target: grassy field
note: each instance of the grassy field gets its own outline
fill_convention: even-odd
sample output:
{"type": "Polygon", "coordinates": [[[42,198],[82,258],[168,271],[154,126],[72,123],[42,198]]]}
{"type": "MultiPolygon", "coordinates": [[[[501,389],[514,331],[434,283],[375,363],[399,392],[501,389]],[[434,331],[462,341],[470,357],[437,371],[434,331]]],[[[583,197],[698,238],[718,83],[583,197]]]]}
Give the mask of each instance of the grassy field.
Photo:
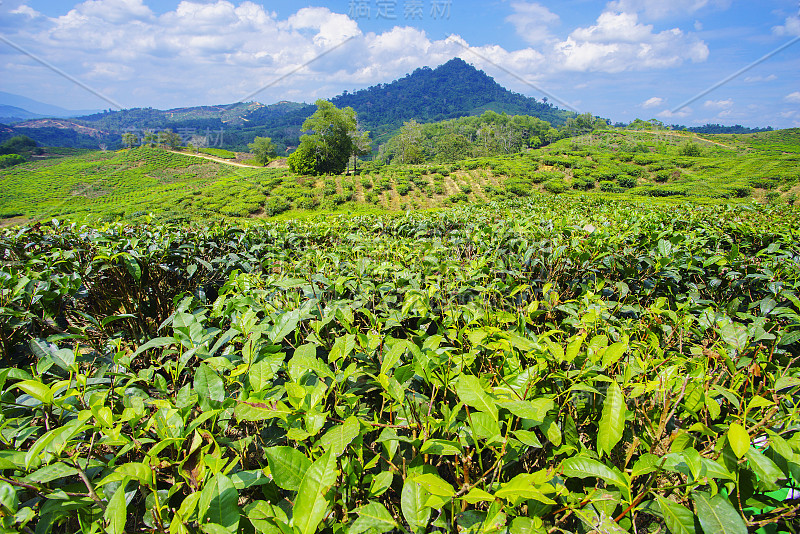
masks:
{"type": "Polygon", "coordinates": [[[163,221],[196,220],[212,217],[301,217],[311,213],[398,211],[428,209],[459,204],[524,197],[538,191],[558,194],[622,195],[708,199],[738,199],[793,203],[800,189],[800,129],[748,135],[699,136],[674,132],[608,131],[560,141],[538,151],[438,165],[380,166],[368,161],[357,176],[306,177],[293,175],[281,168],[239,168],[147,147],[126,151],[69,153],[0,171],[0,217],[16,221],[66,217],[76,220],[134,220],[151,213],[163,221]]]}

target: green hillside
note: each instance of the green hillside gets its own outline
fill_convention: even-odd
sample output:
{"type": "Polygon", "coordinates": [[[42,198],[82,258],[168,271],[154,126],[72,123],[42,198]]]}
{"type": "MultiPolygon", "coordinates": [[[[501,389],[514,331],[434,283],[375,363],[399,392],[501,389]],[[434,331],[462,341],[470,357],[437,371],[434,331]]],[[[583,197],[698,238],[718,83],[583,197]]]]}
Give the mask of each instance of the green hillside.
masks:
{"type": "MultiPolygon", "coordinates": [[[[102,142],[113,148],[120,148],[120,135],[129,131],[141,132],[146,129],[171,129],[175,131],[212,132],[215,140],[224,148],[243,150],[257,136],[270,136],[282,153],[297,146],[303,122],[316,110],[313,105],[283,101],[270,105],[250,102],[224,105],[192,107],[164,110],[141,108],[99,113],[67,120],[36,119],[6,128],[0,128],[0,142],[6,137],[23,133],[48,146],[95,147],[102,142]]],[[[407,121],[432,122],[480,114],[489,109],[499,113],[531,115],[559,127],[574,114],[503,88],[490,77],[462,60],[456,58],[434,69],[424,67],[397,80],[351,93],[346,92],[330,99],[338,107],[352,106],[358,114],[360,122],[377,142],[383,142],[407,121]]]]}
{"type": "Polygon", "coordinates": [[[551,194],[579,194],[722,199],[754,199],[772,202],[793,202],[800,189],[800,129],[745,135],[700,136],[667,131],[655,132],[608,130],[559,141],[546,147],[513,154],[475,158],[445,164],[383,165],[368,162],[359,175],[311,177],[293,175],[285,168],[238,167],[154,148],[141,148],[116,152],[90,152],[35,161],[0,171],[0,214],[3,218],[40,219],[67,217],[78,219],[135,219],[151,213],[164,220],[204,219],[210,217],[269,217],[284,214],[295,216],[313,212],[381,210],[401,211],[436,208],[462,203],[512,199],[540,192],[551,194]]]}

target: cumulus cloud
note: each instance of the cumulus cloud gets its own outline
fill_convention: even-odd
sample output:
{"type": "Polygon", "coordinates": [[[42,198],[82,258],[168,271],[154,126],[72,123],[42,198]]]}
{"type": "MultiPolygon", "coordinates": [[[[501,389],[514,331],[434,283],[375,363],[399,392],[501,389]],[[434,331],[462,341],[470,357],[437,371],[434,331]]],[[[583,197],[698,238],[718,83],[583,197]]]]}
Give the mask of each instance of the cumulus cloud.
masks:
{"type": "Polygon", "coordinates": [[[647,109],[653,108],[661,106],[665,103],[665,99],[658,97],[652,97],[641,104],[641,107],[647,109]]]}
{"type": "MultiPolygon", "coordinates": [[[[29,20],[7,34],[54,64],[68,66],[69,73],[98,87],[126,106],[147,105],[164,106],[231,102],[257,91],[259,87],[271,86],[254,97],[266,102],[288,99],[308,101],[337,94],[342,90],[392,80],[422,66],[437,66],[458,55],[512,88],[526,90],[517,81],[505,76],[496,64],[530,81],[554,80],[577,71],[614,73],[630,70],[662,69],[708,58],[708,49],[703,41],[678,29],[659,31],[639,21],[637,13],[604,12],[593,26],[575,29],[565,40],[550,35],[546,29],[560,23],[559,17],[538,3],[515,0],[511,7],[518,16],[506,19],[535,46],[512,51],[493,44],[473,46],[458,35],[436,40],[420,28],[397,26],[381,32],[364,32],[355,20],[324,7],[304,7],[283,18],[260,4],[245,0],[183,0],[173,9],[159,14],[148,8],[149,0],[88,0],[77,4],[63,16],[31,19],[23,1],[12,5],[19,13],[10,17],[29,20]]],[[[23,73],[13,79],[35,87],[34,69],[41,69],[28,58],[0,49],[7,73],[23,73]]],[[[0,13],[10,5],[8,0],[0,6],[0,13]]]]}
{"type": "Polygon", "coordinates": [[[794,92],[787,95],[784,99],[786,101],[792,103],[800,103],[800,91],[796,92],[794,92]]]}
{"type": "Polygon", "coordinates": [[[773,28],[773,32],[777,35],[784,36],[800,36],[800,15],[788,16],[784,24],[773,28]]]}
{"type": "Polygon", "coordinates": [[[693,110],[689,107],[685,107],[675,112],[668,110],[664,110],[656,115],[659,117],[669,119],[672,118],[685,118],[690,116],[693,114],[693,110]]]}
{"type": "Polygon", "coordinates": [[[614,73],[639,69],[676,67],[688,60],[695,62],[705,61],[710,53],[707,45],[696,37],[684,34],[681,30],[676,28],[659,32],[654,32],[653,26],[640,23],[635,13],[618,13],[606,11],[599,16],[595,25],[574,30],[566,40],[555,46],[565,69],[577,71],[594,71],[614,73]]]}
{"type": "Polygon", "coordinates": [[[42,15],[40,13],[29,6],[24,4],[23,4],[10,11],[10,14],[17,15],[23,15],[27,17],[32,19],[37,18],[42,15]]]}
{"type": "Polygon", "coordinates": [[[714,109],[728,109],[732,107],[734,103],[732,99],[727,99],[725,100],[708,100],[704,102],[704,107],[714,109]]]}
{"type": "Polygon", "coordinates": [[[730,0],[672,0],[668,1],[660,0],[615,0],[608,3],[608,10],[612,11],[632,13],[638,13],[648,20],[655,20],[680,15],[692,14],[704,8],[709,7],[720,9],[726,9],[731,4],[730,0]]]}
{"type": "Polygon", "coordinates": [[[526,42],[533,44],[544,42],[552,39],[550,29],[560,23],[560,17],[541,4],[533,2],[513,2],[511,6],[513,14],[507,17],[506,21],[511,23],[515,27],[517,34],[521,36],[526,42]]]}

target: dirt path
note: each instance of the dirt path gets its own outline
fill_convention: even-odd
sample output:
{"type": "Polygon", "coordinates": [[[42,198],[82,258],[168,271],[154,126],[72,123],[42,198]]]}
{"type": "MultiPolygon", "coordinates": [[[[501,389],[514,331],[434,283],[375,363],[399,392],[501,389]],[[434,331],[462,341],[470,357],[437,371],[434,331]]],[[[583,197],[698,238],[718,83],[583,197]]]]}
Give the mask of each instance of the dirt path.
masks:
{"type": "Polygon", "coordinates": [[[260,166],[256,166],[239,163],[224,159],[208,155],[202,154],[194,154],[185,152],[169,150],[167,151],[172,153],[189,156],[196,157],[216,162],[233,166],[248,168],[265,168],[260,166]]]}

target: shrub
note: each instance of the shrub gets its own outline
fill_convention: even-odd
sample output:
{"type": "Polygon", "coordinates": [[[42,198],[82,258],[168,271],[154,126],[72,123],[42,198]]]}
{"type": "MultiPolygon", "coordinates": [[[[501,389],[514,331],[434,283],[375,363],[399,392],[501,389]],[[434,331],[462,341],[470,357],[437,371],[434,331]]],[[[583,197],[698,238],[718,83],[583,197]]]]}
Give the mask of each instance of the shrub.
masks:
{"type": "Polygon", "coordinates": [[[17,154],[1,155],[0,158],[0,168],[6,168],[14,166],[26,162],[26,159],[22,156],[17,154]]]}
{"type": "Polygon", "coordinates": [[[530,195],[532,188],[530,181],[521,180],[516,178],[508,178],[505,182],[504,187],[506,192],[511,195],[518,197],[526,197],[530,195]]]}
{"type": "Polygon", "coordinates": [[[563,193],[567,190],[567,186],[562,180],[558,179],[552,179],[544,183],[544,188],[549,192],[555,194],[559,194],[563,193]]]}
{"type": "Polygon", "coordinates": [[[397,184],[396,189],[399,195],[404,196],[405,196],[409,193],[410,189],[411,189],[410,184],[403,182],[397,184]]]}
{"type": "Polygon", "coordinates": [[[672,176],[672,172],[668,170],[661,170],[655,173],[655,181],[660,183],[667,182],[670,178],[672,176]]]}
{"type": "Polygon", "coordinates": [[[621,192],[622,190],[615,182],[608,180],[600,181],[598,185],[600,190],[604,192],[621,192]]]}
{"type": "Polygon", "coordinates": [[[560,172],[554,171],[538,171],[540,172],[535,172],[530,175],[530,180],[534,183],[538,184],[543,183],[549,180],[563,180],[564,174],[560,172]]]}
{"type": "Polygon", "coordinates": [[[448,196],[445,202],[454,204],[464,202],[468,202],[468,196],[462,192],[461,192],[448,196]]]}
{"type": "Polygon", "coordinates": [[[702,156],[703,152],[700,146],[695,143],[691,142],[687,142],[681,146],[679,150],[679,155],[689,157],[697,157],[702,156]]]}
{"type": "Polygon", "coordinates": [[[753,177],[748,180],[749,185],[755,188],[767,190],[771,190],[777,188],[780,182],[780,178],[774,177],[753,177]]]}
{"type": "Polygon", "coordinates": [[[595,184],[594,180],[584,179],[577,179],[572,181],[572,188],[578,190],[585,191],[594,188],[595,184]]]}
{"type": "Polygon", "coordinates": [[[289,210],[291,206],[284,198],[280,197],[271,197],[264,206],[264,211],[266,215],[271,216],[277,215],[284,212],[289,210]]]}
{"type": "Polygon", "coordinates": [[[637,179],[634,177],[626,174],[622,174],[617,177],[617,182],[620,187],[627,189],[634,188],[637,184],[637,179]]]}

